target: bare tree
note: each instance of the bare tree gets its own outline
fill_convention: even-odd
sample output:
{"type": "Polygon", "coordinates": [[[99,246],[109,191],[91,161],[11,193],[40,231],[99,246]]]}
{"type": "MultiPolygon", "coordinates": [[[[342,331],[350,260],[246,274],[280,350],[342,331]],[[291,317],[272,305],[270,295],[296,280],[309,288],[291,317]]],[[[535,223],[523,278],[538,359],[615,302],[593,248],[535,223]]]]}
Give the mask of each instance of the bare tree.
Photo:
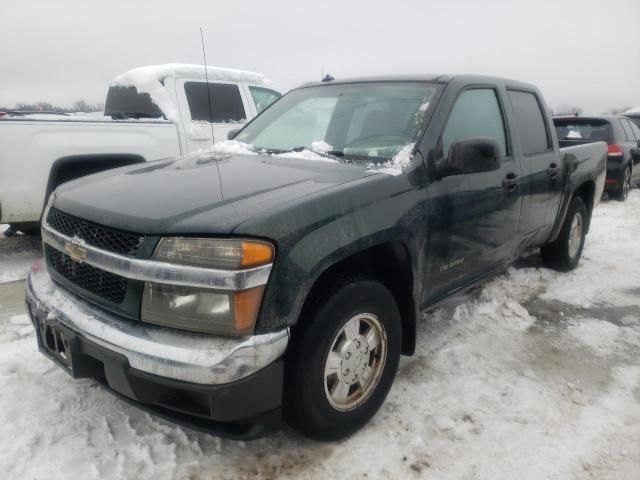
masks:
{"type": "Polygon", "coordinates": [[[577,116],[583,114],[583,108],[575,106],[566,104],[563,104],[554,109],[554,115],[573,115],[577,116]]]}
{"type": "Polygon", "coordinates": [[[624,112],[631,109],[633,107],[627,106],[623,106],[625,107],[616,107],[609,109],[609,113],[616,115],[624,112]]]}
{"type": "Polygon", "coordinates": [[[85,100],[81,99],[76,101],[72,104],[72,110],[75,112],[87,112],[91,111],[89,105],[85,100]]]}

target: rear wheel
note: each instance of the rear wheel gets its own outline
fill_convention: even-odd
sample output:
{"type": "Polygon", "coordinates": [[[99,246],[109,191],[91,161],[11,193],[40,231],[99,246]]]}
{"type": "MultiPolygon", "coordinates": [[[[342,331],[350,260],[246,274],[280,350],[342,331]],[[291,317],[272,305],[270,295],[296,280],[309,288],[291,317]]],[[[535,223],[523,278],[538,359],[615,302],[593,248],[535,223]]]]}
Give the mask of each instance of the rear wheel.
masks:
{"type": "Polygon", "coordinates": [[[623,176],[623,182],[620,188],[612,193],[614,198],[620,201],[624,201],[627,199],[631,186],[631,179],[632,173],[630,165],[627,165],[624,171],[623,176]]]}
{"type": "Polygon", "coordinates": [[[553,242],[542,247],[541,252],[543,262],[547,267],[561,271],[568,271],[574,269],[578,264],[581,257],[585,241],[588,222],[587,210],[584,202],[581,197],[574,197],[571,201],[562,227],[557,239],[553,242]]]}
{"type": "Polygon", "coordinates": [[[382,405],[394,380],[399,361],[401,345],[401,325],[400,314],[394,298],[387,288],[374,280],[346,280],[316,303],[294,332],[291,350],[288,354],[285,381],[284,415],[290,425],[305,435],[320,440],[336,440],[348,436],[366,424],[382,405]]]}

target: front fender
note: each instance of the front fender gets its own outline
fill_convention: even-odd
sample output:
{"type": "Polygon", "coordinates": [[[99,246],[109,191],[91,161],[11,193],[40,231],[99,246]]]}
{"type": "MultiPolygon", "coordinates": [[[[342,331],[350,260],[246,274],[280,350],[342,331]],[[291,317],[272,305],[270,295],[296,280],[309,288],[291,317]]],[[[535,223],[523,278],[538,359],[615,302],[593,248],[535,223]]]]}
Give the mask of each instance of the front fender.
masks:
{"type": "MultiPolygon", "coordinates": [[[[314,202],[306,207],[323,211],[331,211],[331,203],[341,205],[341,212],[317,222],[310,222],[304,229],[277,242],[277,254],[265,294],[256,330],[258,333],[295,325],[309,293],[322,273],[336,264],[370,248],[392,242],[399,242],[406,245],[412,267],[414,293],[422,281],[419,272],[423,271],[427,224],[424,190],[412,188],[392,195],[386,195],[385,189],[373,195],[376,199],[368,198],[358,189],[322,202],[314,202]]],[[[315,217],[310,211],[309,218],[315,217]]]]}

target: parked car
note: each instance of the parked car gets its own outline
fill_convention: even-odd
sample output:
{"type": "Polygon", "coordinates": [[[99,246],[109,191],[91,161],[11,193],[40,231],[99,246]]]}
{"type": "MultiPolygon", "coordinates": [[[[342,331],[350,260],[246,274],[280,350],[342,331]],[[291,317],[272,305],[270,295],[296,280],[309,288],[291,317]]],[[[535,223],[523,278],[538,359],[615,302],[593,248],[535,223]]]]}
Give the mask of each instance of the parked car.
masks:
{"type": "Polygon", "coordinates": [[[418,313],[504,270],[521,252],[540,247],[544,264],[564,272],[578,266],[593,212],[604,188],[607,147],[604,141],[560,149],[552,132],[552,119],[538,90],[529,84],[496,78],[465,75],[371,78],[309,84],[291,91],[241,130],[236,137],[246,154],[212,154],[127,167],[66,183],[51,196],[42,230],[47,269],[35,266],[28,279],[26,299],[41,351],[76,378],[90,377],[145,409],[194,427],[245,439],[261,435],[284,419],[305,435],[326,440],[343,438],[365,425],[381,406],[393,382],[401,355],[414,353],[418,313]]]}
{"type": "Polygon", "coordinates": [[[553,119],[557,136],[561,147],[579,145],[587,143],[605,141],[608,145],[606,189],[613,198],[622,201],[626,200],[631,187],[640,183],[640,128],[623,115],[598,115],[596,116],[560,116],[553,119]]]}
{"type": "Polygon", "coordinates": [[[115,78],[107,93],[104,116],[100,117],[18,112],[0,117],[0,223],[10,223],[14,229],[37,230],[47,196],[62,182],[116,167],[184,154],[212,146],[212,134],[216,141],[226,138],[229,131],[242,125],[281,95],[262,75],[245,71],[212,67],[208,68],[209,90],[205,81],[204,67],[200,65],[168,64],[134,69],[115,78]],[[210,113],[208,97],[212,100],[210,113]]]}

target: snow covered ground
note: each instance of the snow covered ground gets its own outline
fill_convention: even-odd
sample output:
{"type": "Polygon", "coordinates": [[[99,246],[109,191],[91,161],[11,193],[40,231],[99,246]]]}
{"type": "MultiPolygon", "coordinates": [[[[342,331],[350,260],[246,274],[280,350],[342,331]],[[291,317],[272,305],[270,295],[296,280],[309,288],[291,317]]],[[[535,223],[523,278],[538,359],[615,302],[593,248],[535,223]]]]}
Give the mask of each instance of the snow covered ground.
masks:
{"type": "MultiPolygon", "coordinates": [[[[270,437],[249,443],[229,441],[187,430],[156,419],[116,399],[90,381],[75,381],[37,353],[34,336],[22,306],[22,281],[0,284],[0,440],[0,478],[133,478],[138,479],[305,478],[556,479],[640,479],[640,247],[640,191],[633,190],[627,203],[605,202],[596,211],[580,268],[570,274],[559,274],[539,267],[537,256],[526,257],[504,275],[427,315],[420,327],[417,355],[404,359],[388,399],[371,424],[350,439],[337,443],[323,444],[307,440],[287,429],[270,437]]],[[[0,272],[13,261],[0,258],[0,272]]]]}
{"type": "Polygon", "coordinates": [[[0,227],[0,284],[25,279],[30,266],[35,260],[41,256],[42,246],[39,238],[32,236],[26,236],[19,233],[17,237],[5,238],[3,234],[9,225],[1,224],[0,227]]]}

